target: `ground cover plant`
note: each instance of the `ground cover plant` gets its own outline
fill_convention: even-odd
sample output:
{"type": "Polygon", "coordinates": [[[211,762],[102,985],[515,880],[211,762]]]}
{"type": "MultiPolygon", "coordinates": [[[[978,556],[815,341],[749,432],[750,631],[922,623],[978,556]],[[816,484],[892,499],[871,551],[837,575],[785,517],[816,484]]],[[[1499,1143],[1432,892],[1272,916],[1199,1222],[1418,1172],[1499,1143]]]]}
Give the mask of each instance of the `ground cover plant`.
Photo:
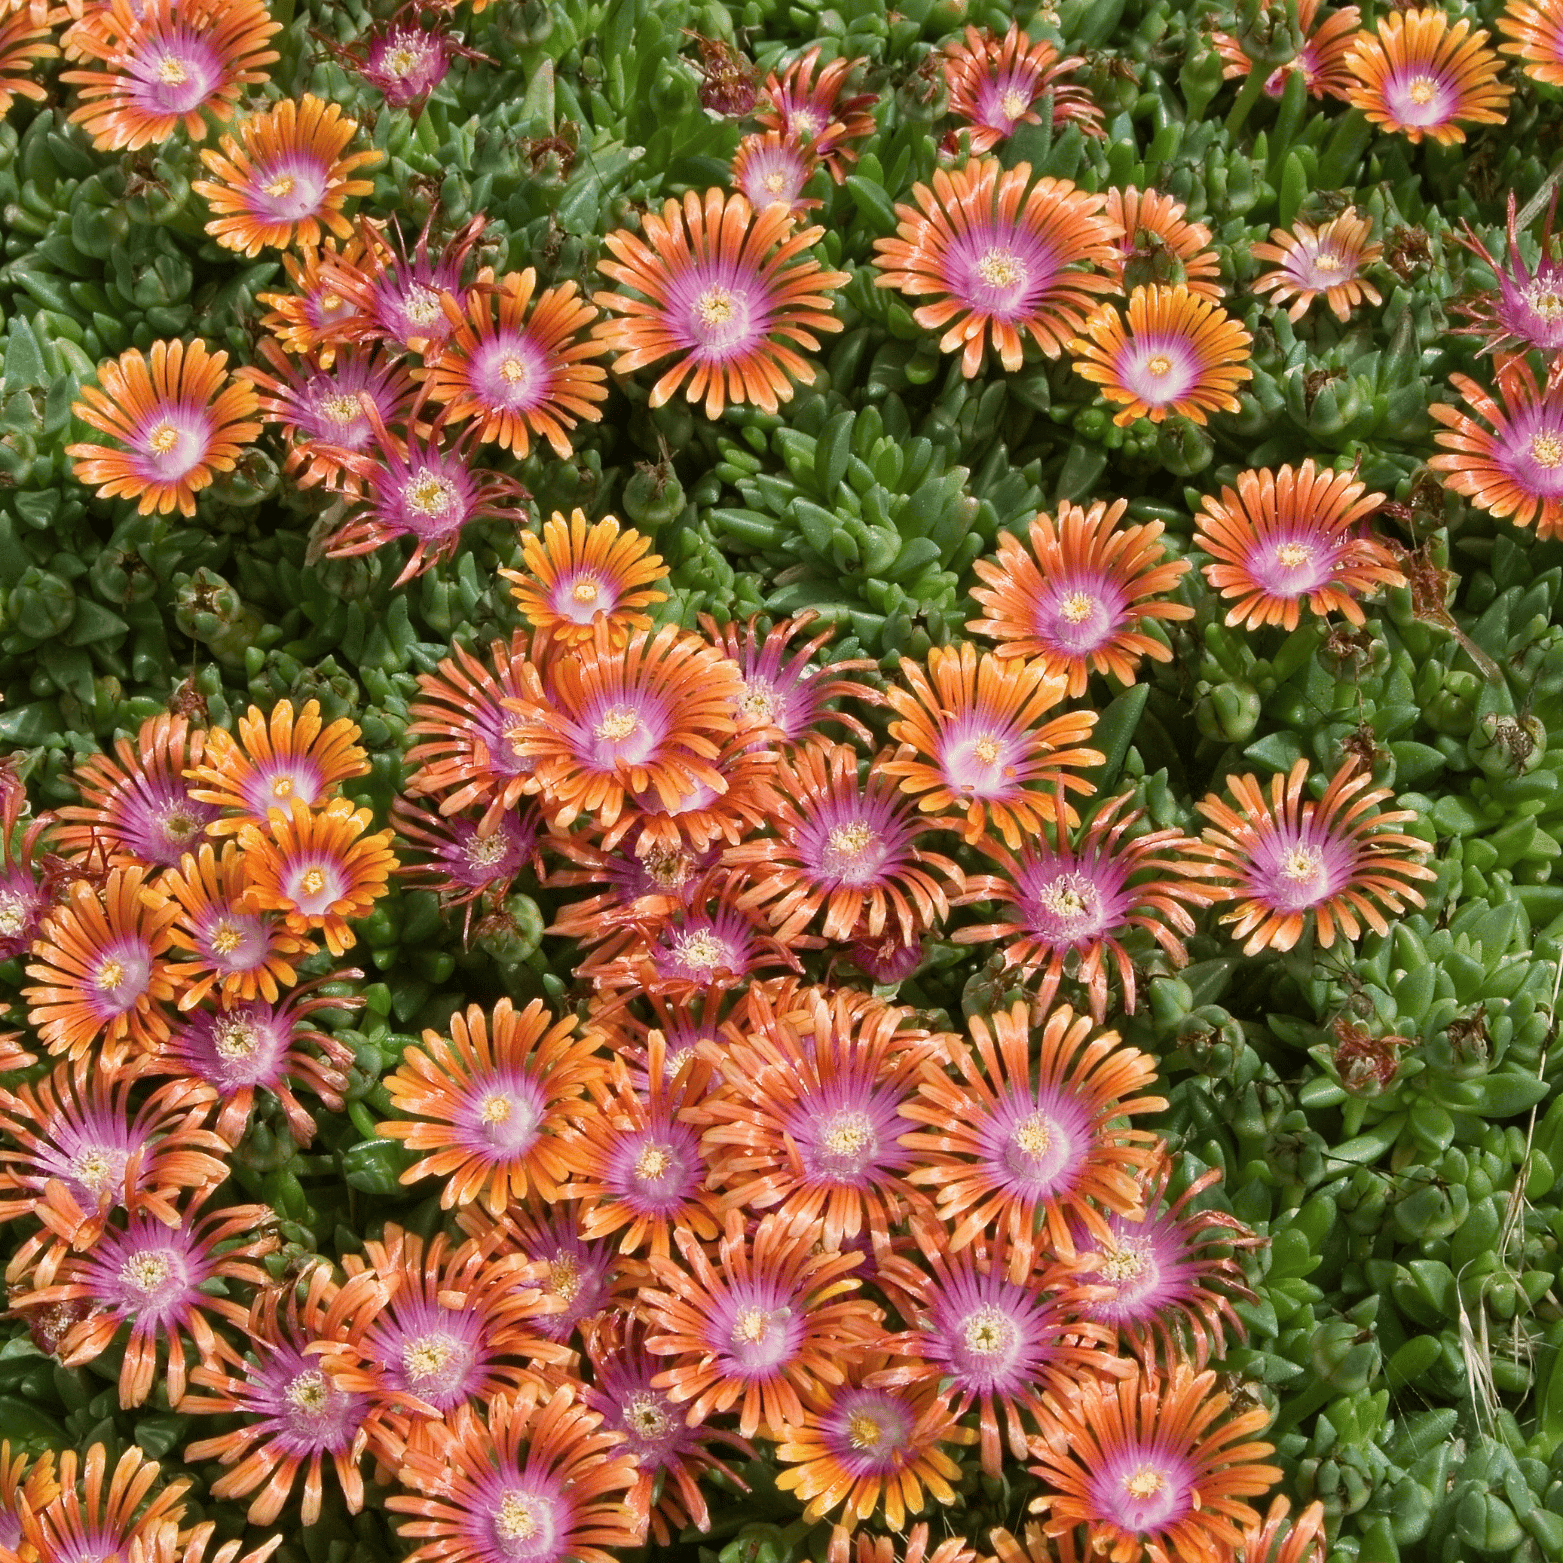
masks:
{"type": "Polygon", "coordinates": [[[1563,260],[1552,237],[1563,148],[1563,12],[1553,0],[1446,6],[975,0],[415,0],[400,8],[272,0],[0,0],[0,1177],[0,1563],[590,1563],[680,1556],[699,1563],[1226,1563],[1563,1558],[1563,1060],[1555,1019],[1563,973],[1563,260]]]}

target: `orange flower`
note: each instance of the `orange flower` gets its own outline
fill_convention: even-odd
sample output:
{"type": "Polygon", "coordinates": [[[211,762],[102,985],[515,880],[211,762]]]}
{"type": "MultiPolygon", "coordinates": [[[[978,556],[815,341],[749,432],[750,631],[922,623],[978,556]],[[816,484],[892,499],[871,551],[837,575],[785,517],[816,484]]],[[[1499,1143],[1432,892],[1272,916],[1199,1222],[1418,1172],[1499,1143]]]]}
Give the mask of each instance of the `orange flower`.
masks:
{"type": "Polygon", "coordinates": [[[241,827],[239,843],[245,854],[253,881],[249,893],[252,906],[259,911],[282,911],[287,929],[301,935],[319,928],[332,955],[340,956],[357,942],[348,921],[368,916],[376,900],[387,893],[389,872],[396,866],[390,828],[365,836],[374,816],[367,808],[355,810],[346,799],[334,799],[317,811],[299,807],[290,818],[273,809],[268,832],[249,822],[241,827]]]}
{"type": "Polygon", "coordinates": [[[285,252],[280,258],[294,291],[290,293],[258,293],[257,302],[270,308],[259,324],[274,335],[285,352],[297,356],[316,351],[323,370],[332,367],[337,346],[355,338],[358,308],[337,286],[336,275],[357,272],[373,248],[383,245],[373,224],[361,218],[359,227],[338,255],[336,238],[327,236],[321,245],[299,243],[300,256],[285,252]]]}
{"type": "Polygon", "coordinates": [[[1563,15],[1559,14],[1556,6],[1547,3],[1533,4],[1528,0],[1508,0],[1497,20],[1497,26],[1506,41],[1499,45],[1499,52],[1516,57],[1523,63],[1524,72],[1534,80],[1552,85],[1563,85],[1563,15]]]}
{"type": "Polygon", "coordinates": [[[988,337],[1005,370],[1021,369],[1026,335],[1049,357],[1056,357],[1085,322],[1098,294],[1114,291],[1112,277],[1088,269],[1113,265],[1117,228],[1104,216],[1105,196],[1080,190],[1068,181],[1044,176],[1033,182],[1029,163],[1005,170],[997,157],[984,157],[954,172],[936,168],[931,186],[913,185],[916,207],[897,205],[897,235],[876,239],[876,287],[893,288],[912,298],[934,296],[935,302],[916,308],[912,318],[926,330],[942,330],[941,352],[962,352],[962,373],[969,378],[979,373],[988,337]]]}
{"type": "Polygon", "coordinates": [[[1278,262],[1277,269],[1267,272],[1252,285],[1255,294],[1271,292],[1277,305],[1295,297],[1287,316],[1295,322],[1322,293],[1335,316],[1343,323],[1364,299],[1376,305],[1382,301],[1378,290],[1361,276],[1364,269],[1382,259],[1383,245],[1368,242],[1372,223],[1350,207],[1317,229],[1297,219],[1291,233],[1279,228],[1272,230],[1272,243],[1252,245],[1251,252],[1256,260],[1278,262]]]}
{"type": "MultiPolygon", "coordinates": [[[[1321,15],[1321,0],[1298,0],[1297,23],[1304,37],[1303,47],[1295,59],[1277,68],[1265,82],[1265,93],[1272,99],[1280,99],[1292,74],[1301,70],[1308,95],[1321,100],[1328,95],[1345,101],[1352,87],[1352,78],[1343,61],[1355,41],[1362,17],[1357,5],[1348,5],[1321,15]]],[[[1245,77],[1252,67],[1238,39],[1216,30],[1210,35],[1223,61],[1223,78],[1230,79],[1245,77]]]]}
{"type": "Polygon", "coordinates": [[[0,0],[0,119],[5,116],[18,96],[39,102],[47,101],[48,90],[38,78],[37,64],[58,57],[60,51],[53,41],[52,18],[48,0],[0,0]]]}
{"type": "Polygon", "coordinates": [[[58,1498],[60,1489],[55,1470],[55,1456],[52,1450],[31,1458],[23,1451],[13,1457],[9,1440],[0,1442],[0,1544],[11,1548],[23,1563],[32,1563],[31,1552],[20,1550],[22,1506],[36,1515],[58,1498]]]}
{"type": "Polygon", "coordinates": [[[1020,124],[1041,124],[1035,100],[1052,93],[1051,126],[1056,132],[1075,122],[1085,134],[1103,138],[1102,112],[1085,87],[1060,80],[1086,63],[1081,56],[1059,59],[1058,50],[1046,39],[1033,43],[1013,20],[1002,39],[989,31],[967,26],[964,44],[955,40],[945,46],[944,75],[949,88],[949,112],[969,127],[969,150],[980,155],[1009,138],[1020,124]]]}
{"type": "Polygon", "coordinates": [[[491,1025],[477,1004],[451,1016],[449,1040],[429,1029],[423,1033],[423,1048],[408,1047],[397,1070],[383,1081],[395,1109],[423,1121],[393,1120],[378,1125],[382,1137],[403,1141],[411,1151],[431,1152],[401,1175],[404,1185],[432,1176],[446,1179],[439,1201],[445,1210],[477,1200],[496,1218],[534,1185],[548,1201],[558,1200],[579,1156],[568,1130],[590,1110],[582,1095],[605,1072],[595,1033],[577,1036],[574,1016],[556,1022],[538,999],[518,1013],[507,997],[494,1006],[491,1025]]]}
{"type": "Polygon", "coordinates": [[[221,139],[222,153],[203,149],[202,160],[216,178],[193,181],[192,188],[206,199],[214,215],[205,230],[225,247],[255,258],[265,247],[284,249],[296,242],[318,245],[323,229],[345,240],[353,231],[341,208],[349,197],[371,194],[373,181],[349,177],[357,168],[380,161],[381,154],[373,149],[342,156],[358,126],[343,115],[340,106],[306,93],[300,100],[286,99],[240,123],[238,140],[226,133],[221,139]]]}
{"type": "Polygon", "coordinates": [[[1142,192],[1132,185],[1124,189],[1109,189],[1105,217],[1123,231],[1116,243],[1117,255],[1103,268],[1115,274],[1120,290],[1128,291],[1147,282],[1185,284],[1190,294],[1218,301],[1223,295],[1219,257],[1209,248],[1213,234],[1207,225],[1185,220],[1186,205],[1149,187],[1142,192]]]}
{"type": "Polygon", "coordinates": [[[779,131],[746,136],[740,144],[732,165],[731,182],[757,212],[777,203],[796,216],[820,207],[821,200],[803,197],[802,192],[818,165],[818,159],[812,149],[779,131]]]}
{"type": "Polygon", "coordinates": [[[1237,388],[1253,377],[1248,364],[1252,339],[1248,332],[1208,298],[1200,297],[1183,285],[1137,287],[1128,295],[1127,329],[1115,306],[1105,303],[1084,323],[1084,335],[1069,343],[1076,373],[1100,387],[1103,398],[1121,408],[1113,420],[1123,428],[1144,416],[1157,423],[1174,414],[1204,425],[1212,412],[1238,412],[1237,388]]]}
{"type": "Polygon", "coordinates": [[[1325,1512],[1321,1501],[1312,1502],[1289,1524],[1290,1502],[1285,1495],[1278,1494],[1271,1503],[1262,1528],[1248,1530],[1241,1563],[1324,1563],[1326,1551],[1325,1512]]]}
{"type": "Polygon", "coordinates": [[[123,1451],[110,1473],[108,1451],[103,1443],[93,1443],[82,1460],[75,1449],[67,1449],[59,1456],[59,1490],[53,1499],[35,1512],[25,1501],[20,1507],[21,1533],[18,1551],[43,1563],[65,1563],[91,1555],[95,1547],[107,1558],[154,1559],[172,1549],[185,1509],[182,1499],[192,1483],[187,1478],[172,1481],[147,1502],[161,1474],[161,1467],[133,1446],[123,1451]]]}
{"type": "Polygon", "coordinates": [[[1068,674],[1070,698],[1085,694],[1091,671],[1106,673],[1125,684],[1134,682],[1136,664],[1142,656],[1169,663],[1173,654],[1164,642],[1139,627],[1147,621],[1178,621],[1193,618],[1192,607],[1165,599],[1191,567],[1187,560],[1166,558],[1160,521],[1118,528],[1128,503],[1121,498],[1109,506],[1099,500],[1085,510],[1064,501],[1059,506],[1057,526],[1043,513],[1030,524],[1030,551],[1009,532],[1000,532],[997,559],[976,561],[973,568],[984,585],[971,591],[985,614],[965,627],[1000,642],[1006,656],[1041,658],[1050,674],[1068,674]]]}
{"type": "Polygon", "coordinates": [[[1464,124],[1504,124],[1512,88],[1498,80],[1503,61],[1486,44],[1489,34],[1483,29],[1472,34],[1469,18],[1454,21],[1440,8],[1392,11],[1376,20],[1377,36],[1364,29],[1357,34],[1343,64],[1353,80],[1346,96],[1350,104],[1383,130],[1400,133],[1416,145],[1427,135],[1444,146],[1465,141],[1464,124]]]}
{"type": "Polygon", "coordinates": [[[153,342],[149,360],[137,348],[99,366],[99,385],[82,387],[83,400],[72,404],[72,414],[127,448],[81,443],[66,446],[78,481],[97,487],[98,497],[139,499],[139,514],[167,514],[177,507],[185,517],[195,515],[195,495],[212,484],[215,473],[232,471],[243,451],[262,431],[255,390],[248,382],[226,375],[227,352],[211,353],[199,338],[186,345],[178,340],[153,342]]]}
{"type": "Polygon", "coordinates": [[[871,111],[879,96],[871,91],[842,98],[842,90],[851,74],[868,64],[864,59],[839,56],[814,75],[822,49],[817,44],[778,74],[769,72],[753,113],[763,130],[780,132],[793,140],[803,142],[829,171],[837,184],[841,184],[859,153],[844,143],[872,135],[877,127],[871,111]]]}
{"type": "Polygon", "coordinates": [[[607,234],[603,242],[614,258],[599,261],[599,270],[629,291],[597,293],[595,303],[628,318],[601,322],[596,338],[618,355],[611,367],[621,376],[678,355],[651,388],[649,405],[660,408],[688,381],[685,395],[692,404],[704,398],[707,419],[719,419],[726,405],[751,403],[772,414],[795,394],[794,382],[813,383],[814,371],[790,344],[817,351],[820,333],[841,331],[844,323],[833,315],[831,290],[847,283],[849,274],[824,270],[807,251],[825,234],[821,226],[795,231],[790,209],[775,203],[756,214],[744,196],[711,188],[702,199],[693,191],[642,218],[643,239],[622,228],[607,234]]]}
{"type": "Polygon", "coordinates": [[[651,618],[639,610],[668,598],[659,588],[668,575],[661,556],[651,552],[651,540],[632,528],[621,531],[619,521],[610,515],[592,524],[578,507],[568,520],[557,511],[543,525],[541,538],[523,530],[520,539],[527,571],[499,570],[512,584],[512,596],[529,623],[555,643],[569,646],[584,645],[593,639],[597,622],[606,622],[613,645],[622,646],[632,631],[650,629],[651,618]]]}

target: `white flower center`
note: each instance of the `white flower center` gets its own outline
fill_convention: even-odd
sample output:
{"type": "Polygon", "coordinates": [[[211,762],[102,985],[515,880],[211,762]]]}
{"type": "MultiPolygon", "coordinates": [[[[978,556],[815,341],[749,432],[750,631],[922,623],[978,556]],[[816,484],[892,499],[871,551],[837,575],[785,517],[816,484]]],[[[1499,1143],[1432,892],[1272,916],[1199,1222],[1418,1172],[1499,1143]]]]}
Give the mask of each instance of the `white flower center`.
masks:
{"type": "Polygon", "coordinates": [[[1283,544],[1277,549],[1276,558],[1281,565],[1289,569],[1299,568],[1309,563],[1313,556],[1312,550],[1304,545],[1295,542],[1283,544]]]}
{"type": "Polygon", "coordinates": [[[408,288],[402,307],[407,318],[417,325],[430,325],[442,315],[440,296],[426,285],[414,283],[408,288]]]}
{"type": "Polygon", "coordinates": [[[631,708],[619,706],[605,713],[594,730],[597,738],[618,743],[627,739],[637,732],[641,724],[639,713],[631,708]]]}
{"type": "Polygon", "coordinates": [[[998,289],[1009,289],[1014,287],[1023,279],[1024,271],[1019,259],[1008,251],[996,248],[988,250],[978,261],[976,269],[981,280],[989,286],[998,289]]]}
{"type": "Polygon", "coordinates": [[[1563,441],[1555,434],[1544,432],[1533,437],[1531,444],[1531,457],[1538,465],[1549,469],[1556,468],[1563,460],[1563,441]]]}
{"type": "Polygon", "coordinates": [[[437,517],[446,514],[457,501],[457,491],[454,483],[433,473],[425,473],[413,482],[407,493],[407,502],[410,508],[423,515],[437,517]]]}
{"type": "Polygon", "coordinates": [[[730,291],[718,285],[712,285],[702,293],[696,303],[696,313],[704,324],[713,327],[730,324],[735,314],[735,299],[730,291]]]}

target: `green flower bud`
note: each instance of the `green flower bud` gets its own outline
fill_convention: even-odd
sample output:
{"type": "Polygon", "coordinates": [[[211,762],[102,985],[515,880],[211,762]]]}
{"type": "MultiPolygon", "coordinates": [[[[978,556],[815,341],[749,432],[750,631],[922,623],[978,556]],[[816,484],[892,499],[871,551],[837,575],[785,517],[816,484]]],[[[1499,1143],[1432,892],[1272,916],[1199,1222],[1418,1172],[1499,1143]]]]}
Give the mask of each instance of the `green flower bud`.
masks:
{"type": "Polygon", "coordinates": [[[222,576],[204,566],[191,575],[175,576],[175,622],[179,630],[191,638],[206,645],[217,659],[224,662],[242,664],[245,652],[264,628],[264,622],[259,613],[245,604],[239,594],[222,576]]]}
{"type": "Polygon", "coordinates": [[[1201,732],[1208,737],[1233,743],[1244,742],[1252,736],[1262,712],[1262,700],[1257,690],[1246,681],[1229,681],[1217,685],[1198,701],[1195,708],[1196,721],[1201,732]]]}
{"type": "Polygon", "coordinates": [[[64,634],[71,627],[76,611],[76,595],[71,583],[35,565],[27,569],[5,602],[5,622],[7,626],[35,640],[48,640],[64,634]]]}
{"type": "Polygon", "coordinates": [[[1516,717],[1490,712],[1477,722],[1467,742],[1467,752],[1487,776],[1500,780],[1507,777],[1524,775],[1536,769],[1545,758],[1547,734],[1544,724],[1533,716],[1516,717]]]}
{"type": "Polygon", "coordinates": [[[1309,1357],[1317,1378],[1337,1394],[1355,1394],[1365,1389],[1378,1375],[1381,1364],[1381,1353],[1374,1330],[1347,1319],[1332,1319],[1318,1325],[1310,1340],[1309,1357]]]}

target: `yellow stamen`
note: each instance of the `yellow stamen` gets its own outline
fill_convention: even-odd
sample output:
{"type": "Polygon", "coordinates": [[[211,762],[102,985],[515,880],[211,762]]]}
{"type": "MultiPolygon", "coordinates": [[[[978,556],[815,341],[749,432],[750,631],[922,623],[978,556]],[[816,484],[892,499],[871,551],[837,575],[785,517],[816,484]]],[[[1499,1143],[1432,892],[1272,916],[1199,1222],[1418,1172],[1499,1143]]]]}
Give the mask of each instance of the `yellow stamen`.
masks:
{"type": "Polygon", "coordinates": [[[1030,96],[1014,88],[1010,88],[1003,93],[1000,100],[1001,111],[1006,118],[1012,121],[1020,119],[1031,108],[1032,100],[1030,96]]]}
{"type": "Polygon", "coordinates": [[[785,175],[780,171],[773,171],[760,179],[761,188],[770,194],[780,194],[785,190],[787,181],[785,175]]]}
{"type": "Polygon", "coordinates": [[[408,290],[402,308],[407,318],[417,325],[428,325],[440,318],[443,312],[439,295],[423,284],[413,284],[408,290]]]}
{"type": "Polygon", "coordinates": [[[1161,1492],[1166,1487],[1166,1479],[1162,1474],[1149,1466],[1144,1466],[1124,1479],[1124,1486],[1129,1495],[1137,1499],[1147,1499],[1161,1492]]]}
{"type": "Polygon", "coordinates": [[[571,592],[572,600],[583,604],[595,602],[599,594],[599,588],[596,582],[589,579],[582,579],[575,584],[571,592]]]}
{"type": "Polygon", "coordinates": [[[287,776],[281,776],[276,779],[272,785],[272,791],[274,798],[285,799],[291,795],[294,786],[293,779],[287,776]]]}
{"type": "Polygon", "coordinates": [[[1411,102],[1419,106],[1425,106],[1433,100],[1436,94],[1436,84],[1430,77],[1420,76],[1413,80],[1408,91],[1408,96],[1411,102]]]}
{"type": "Polygon", "coordinates": [[[344,300],[338,295],[328,292],[321,295],[317,307],[322,314],[330,313],[344,307],[344,300]]]}
{"type": "Polygon", "coordinates": [[[560,1253],[549,1264],[549,1282],[551,1290],[567,1304],[572,1302],[580,1291],[582,1280],[577,1261],[573,1256],[560,1253]]]}
{"type": "Polygon", "coordinates": [[[834,828],[828,838],[828,847],[831,852],[840,856],[855,857],[864,852],[876,839],[874,831],[866,823],[859,821],[851,824],[834,828]]]}
{"type": "Polygon", "coordinates": [[[1554,468],[1563,462],[1563,442],[1557,435],[1544,432],[1533,437],[1531,444],[1531,457],[1538,465],[1548,469],[1554,468]]]}
{"type": "Polygon", "coordinates": [[[1321,251],[1313,258],[1313,265],[1316,271],[1331,273],[1340,271],[1345,269],[1345,262],[1341,257],[1331,251],[1321,251]]]}
{"type": "Polygon", "coordinates": [[[454,1351],[454,1345],[448,1337],[428,1336],[407,1344],[403,1352],[403,1366],[408,1379],[418,1381],[429,1379],[442,1371],[449,1361],[454,1351]]]}
{"type": "Polygon", "coordinates": [[[15,937],[25,927],[27,919],[26,909],[20,897],[13,892],[0,892],[0,936],[15,937]]]}
{"type": "Polygon", "coordinates": [[[1530,299],[1531,308],[1545,320],[1554,321],[1563,313],[1563,295],[1549,289],[1543,289],[1533,294],[1530,299]]]}
{"type": "Polygon", "coordinates": [[[863,1113],[846,1113],[839,1116],[835,1122],[821,1137],[821,1144],[830,1155],[847,1156],[858,1154],[874,1140],[872,1124],[863,1113]]]}
{"type": "Polygon", "coordinates": [[[385,67],[390,74],[399,77],[404,77],[416,67],[419,61],[419,55],[411,49],[404,46],[391,49],[385,57],[385,67]]]}
{"type": "Polygon", "coordinates": [[[675,946],[674,954],[681,963],[697,971],[712,971],[725,961],[727,951],[722,941],[708,930],[683,937],[675,946]]]}
{"type": "Polygon", "coordinates": [[[171,424],[163,423],[152,432],[148,439],[148,443],[153,453],[160,455],[170,453],[178,443],[179,433],[171,424]]]}
{"type": "Polygon", "coordinates": [[[1146,1257],[1137,1246],[1126,1246],[1108,1249],[1094,1278],[1099,1278],[1104,1282],[1117,1285],[1139,1278],[1147,1268],[1146,1257]]]}
{"type": "Polygon", "coordinates": [[[1323,854],[1319,849],[1298,844],[1289,850],[1283,860],[1280,871],[1283,877],[1299,883],[1308,883],[1316,880],[1323,871],[1323,854]]]}
{"type": "Polygon", "coordinates": [[[1098,606],[1096,599],[1087,593],[1075,591],[1064,598],[1059,609],[1060,617],[1070,624],[1080,624],[1091,616],[1098,606]]]}
{"type": "Polygon", "coordinates": [[[667,1433],[672,1424],[670,1418],[654,1396],[645,1391],[632,1396],[624,1408],[624,1420],[634,1434],[644,1440],[652,1440],[661,1437],[667,1433]]]}
{"type": "Polygon", "coordinates": [[[341,393],[325,396],[320,405],[321,413],[326,419],[340,427],[351,424],[362,415],[362,406],[357,396],[341,393]]]}
{"type": "Polygon", "coordinates": [[[211,940],[213,950],[220,955],[229,955],[243,943],[243,933],[231,925],[225,923],[220,925],[211,940]]]}
{"type": "Polygon", "coordinates": [[[495,1531],[504,1541],[524,1541],[535,1535],[538,1527],[537,1518],[528,1499],[520,1493],[507,1493],[495,1515],[495,1531]]]}
{"type": "Polygon", "coordinates": [[[751,1305],[737,1310],[731,1338],[737,1343],[755,1345],[764,1341],[771,1327],[771,1315],[764,1309],[751,1305]]]}
{"type": "Polygon", "coordinates": [[[263,191],[266,195],[275,199],[286,197],[294,189],[295,181],[292,176],[283,174],[277,176],[262,186],[263,191]]]}
{"type": "Polygon", "coordinates": [[[1306,546],[1298,543],[1287,543],[1278,547],[1276,555],[1277,561],[1284,567],[1290,569],[1300,568],[1310,562],[1313,556],[1312,550],[1306,546]]]}
{"type": "Polygon", "coordinates": [[[1147,361],[1145,368],[1149,374],[1159,377],[1168,374],[1173,367],[1171,359],[1167,355],[1158,354],[1147,361]]]}
{"type": "Polygon", "coordinates": [[[1044,907],[1055,915],[1065,919],[1081,916],[1087,909],[1086,898],[1077,886],[1060,881],[1049,886],[1039,893],[1038,899],[1044,907]]]}
{"type": "Polygon", "coordinates": [[[160,82],[167,85],[183,85],[189,78],[189,73],[184,63],[171,56],[166,56],[159,62],[156,74],[160,82]]]}
{"type": "Polygon", "coordinates": [[[994,1307],[984,1307],[968,1319],[964,1333],[965,1344],[970,1351],[982,1356],[995,1355],[1007,1349],[1014,1339],[1015,1329],[1013,1323],[994,1307]]]}
{"type": "Polygon", "coordinates": [[[859,1450],[866,1450],[874,1447],[881,1440],[884,1430],[874,1418],[862,1412],[856,1412],[849,1418],[847,1430],[848,1440],[852,1447],[859,1450]]]}
{"type": "Polygon", "coordinates": [[[124,979],[125,973],[122,963],[111,960],[103,964],[99,971],[96,985],[103,990],[111,990],[118,987],[124,979]]]}
{"type": "Polygon", "coordinates": [[[301,877],[300,886],[305,895],[313,896],[318,894],[324,889],[326,881],[324,871],[316,867],[305,871],[301,877]]]}
{"type": "Polygon", "coordinates": [[[720,286],[713,285],[705,290],[696,302],[695,311],[702,323],[711,327],[725,326],[732,321],[736,312],[736,302],[730,291],[720,286]]]}
{"type": "Polygon", "coordinates": [[[407,504],[422,515],[437,516],[445,514],[457,500],[456,486],[449,480],[432,473],[423,473],[407,490],[407,504]]]}
{"type": "Polygon", "coordinates": [[[503,379],[509,383],[516,384],[527,378],[527,366],[519,358],[511,357],[504,359],[500,366],[500,373],[503,379]]]}
{"type": "Polygon", "coordinates": [[[480,1109],[480,1121],[487,1125],[505,1123],[511,1117],[514,1105],[510,1097],[494,1092],[484,1099],[480,1109]]]}
{"type": "Polygon", "coordinates": [[[1017,1127],[1012,1136],[1012,1142],[1021,1152],[1034,1159],[1038,1159],[1046,1153],[1052,1142],[1052,1132],[1048,1121],[1042,1113],[1036,1112],[1026,1119],[1017,1127]]]}
{"type": "Polygon", "coordinates": [[[972,755],[982,764],[991,766],[998,760],[1001,751],[998,743],[992,736],[983,736],[975,740],[972,746],[972,755]]]}
{"type": "Polygon", "coordinates": [[[509,840],[502,832],[496,832],[486,837],[475,836],[467,843],[466,854],[473,867],[490,868],[503,861],[509,849],[509,840]]]}
{"type": "Polygon", "coordinates": [[[243,1017],[230,1020],[221,1025],[214,1036],[214,1047],[220,1059],[231,1062],[250,1057],[256,1050],[259,1040],[257,1029],[252,1021],[243,1017]]]}
{"type": "Polygon", "coordinates": [[[672,890],[679,888],[688,880],[693,864],[693,859],[681,849],[654,849],[642,860],[648,878],[661,889],[672,890]]]}
{"type": "Polygon", "coordinates": [[[166,1252],[146,1251],[130,1256],[121,1268],[121,1280],[127,1285],[145,1294],[150,1294],[166,1282],[172,1271],[172,1260],[166,1252]]]}
{"type": "Polygon", "coordinates": [[[665,1176],[671,1164],[671,1158],[666,1148],[653,1144],[648,1144],[643,1149],[635,1165],[635,1174],[638,1179],[649,1182],[657,1180],[665,1176]]]}
{"type": "Polygon", "coordinates": [[[979,259],[976,269],[980,278],[986,285],[998,289],[1011,289],[1023,281],[1024,271],[1018,259],[1012,253],[999,249],[991,249],[979,259]]]}
{"type": "Polygon", "coordinates": [[[326,1409],[330,1396],[330,1385],[324,1372],[310,1368],[294,1378],[285,1391],[285,1398],[295,1409],[310,1415],[318,1415],[326,1409]]]}
{"type": "Polygon", "coordinates": [[[93,1193],[101,1193],[111,1174],[111,1164],[108,1154],[99,1148],[81,1153],[72,1163],[72,1171],[76,1180],[93,1193]]]}
{"type": "Polygon", "coordinates": [[[744,693],[739,702],[739,709],[742,714],[764,725],[770,725],[774,719],[774,704],[771,692],[761,686],[746,683],[744,693]]]}
{"type": "Polygon", "coordinates": [[[597,738],[613,742],[620,742],[634,735],[641,726],[640,714],[631,708],[621,707],[612,709],[605,713],[594,729],[597,738]]]}

